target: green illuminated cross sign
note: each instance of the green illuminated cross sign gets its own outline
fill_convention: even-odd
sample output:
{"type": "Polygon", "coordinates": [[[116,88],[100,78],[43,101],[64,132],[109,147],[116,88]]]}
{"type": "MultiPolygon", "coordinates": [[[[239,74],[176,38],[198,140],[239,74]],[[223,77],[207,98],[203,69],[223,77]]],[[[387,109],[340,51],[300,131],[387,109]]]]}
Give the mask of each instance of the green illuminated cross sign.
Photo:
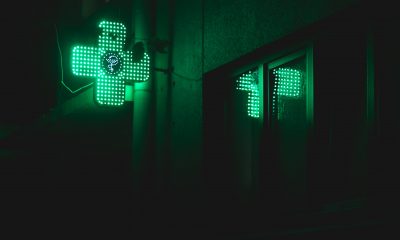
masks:
{"type": "Polygon", "coordinates": [[[99,26],[102,30],[99,37],[99,47],[83,46],[74,46],[72,52],[72,73],[79,76],[94,77],[97,79],[95,86],[95,100],[101,105],[119,106],[123,104],[125,99],[125,80],[131,80],[137,82],[142,82],[148,80],[149,76],[149,55],[145,53],[143,59],[138,62],[133,62],[132,58],[133,54],[131,51],[124,51],[123,48],[125,44],[126,34],[126,28],[122,23],[106,21],[102,21],[99,26]]]}

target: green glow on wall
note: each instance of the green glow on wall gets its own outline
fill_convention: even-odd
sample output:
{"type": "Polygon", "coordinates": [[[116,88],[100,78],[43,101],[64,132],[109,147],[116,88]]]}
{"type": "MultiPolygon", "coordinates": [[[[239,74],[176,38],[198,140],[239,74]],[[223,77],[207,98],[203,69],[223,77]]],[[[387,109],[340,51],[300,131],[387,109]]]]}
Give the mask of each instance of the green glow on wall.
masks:
{"type": "Polygon", "coordinates": [[[101,105],[119,106],[123,104],[125,99],[125,93],[126,81],[142,82],[148,80],[150,63],[149,57],[146,52],[143,58],[138,62],[133,62],[132,58],[133,54],[132,51],[124,51],[126,36],[126,28],[122,23],[106,21],[102,21],[99,25],[102,31],[99,37],[99,43],[98,47],[82,46],[75,46],[72,50],[72,73],[78,76],[93,77],[97,78],[95,89],[95,99],[101,105]]]}
{"type": "Polygon", "coordinates": [[[249,73],[242,74],[237,80],[236,83],[236,89],[249,92],[248,95],[247,108],[248,116],[255,118],[259,118],[260,112],[260,100],[258,84],[258,76],[257,72],[253,72],[249,71],[249,73]]]}

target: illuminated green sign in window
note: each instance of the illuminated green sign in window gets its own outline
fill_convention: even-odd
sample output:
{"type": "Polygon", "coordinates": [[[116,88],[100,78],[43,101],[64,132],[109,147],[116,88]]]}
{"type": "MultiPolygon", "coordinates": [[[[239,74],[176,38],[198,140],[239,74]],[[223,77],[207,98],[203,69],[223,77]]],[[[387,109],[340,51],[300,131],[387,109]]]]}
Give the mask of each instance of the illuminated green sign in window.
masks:
{"type": "Polygon", "coordinates": [[[258,76],[257,72],[251,72],[243,74],[237,79],[236,84],[237,84],[235,89],[249,92],[248,95],[247,108],[248,116],[255,118],[259,118],[260,112],[260,100],[259,93],[258,80],[258,76]]]}
{"type": "Polygon", "coordinates": [[[273,70],[273,73],[275,77],[274,93],[281,96],[296,97],[300,96],[301,80],[302,80],[301,73],[299,70],[288,68],[278,68],[273,70]]]}
{"type": "Polygon", "coordinates": [[[132,51],[124,51],[126,36],[126,28],[122,23],[106,21],[102,21],[99,26],[102,30],[99,37],[99,43],[98,47],[84,46],[75,46],[72,50],[72,73],[78,76],[92,77],[96,78],[95,95],[96,102],[101,105],[118,106],[123,104],[125,99],[125,81],[130,80],[136,82],[142,82],[148,80],[149,76],[149,69],[150,63],[148,54],[146,52],[143,58],[138,62],[133,62],[133,55],[132,51]]]}
{"type": "MultiPolygon", "coordinates": [[[[304,78],[303,74],[301,70],[290,67],[280,67],[272,69],[273,92],[272,93],[272,116],[278,119],[282,119],[285,114],[288,114],[296,109],[299,111],[304,108],[305,104],[302,102],[305,101],[304,94],[304,78]]],[[[301,68],[300,64],[298,67],[301,68]]]]}

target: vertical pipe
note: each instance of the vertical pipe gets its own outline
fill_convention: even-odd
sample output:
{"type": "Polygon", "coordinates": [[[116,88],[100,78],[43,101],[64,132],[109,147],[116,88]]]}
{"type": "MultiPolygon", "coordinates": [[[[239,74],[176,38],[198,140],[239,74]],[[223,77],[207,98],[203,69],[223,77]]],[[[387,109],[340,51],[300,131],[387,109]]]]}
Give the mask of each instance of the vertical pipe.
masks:
{"type": "MultiPolygon", "coordinates": [[[[153,87],[152,71],[150,71],[150,76],[148,81],[140,83],[135,83],[133,89],[133,127],[132,152],[133,182],[135,190],[139,190],[144,186],[146,178],[149,175],[147,166],[151,160],[151,152],[152,136],[151,138],[152,120],[151,116],[152,110],[152,85],[153,87]]],[[[147,43],[151,36],[152,18],[151,5],[152,1],[144,0],[135,0],[133,4],[133,23],[135,42],[141,41],[147,43]]],[[[153,56],[149,51],[150,61],[150,68],[152,68],[153,56]]]]}
{"type": "MultiPolygon", "coordinates": [[[[164,195],[168,187],[168,183],[170,168],[170,158],[171,120],[171,75],[172,49],[170,43],[163,52],[154,52],[154,65],[155,69],[161,69],[166,71],[155,71],[154,74],[155,83],[154,81],[155,103],[155,157],[156,167],[155,171],[156,177],[156,186],[159,192],[163,191],[164,195]]],[[[174,0],[157,0],[156,15],[156,29],[155,31],[157,38],[172,43],[173,17],[174,0]]]]}

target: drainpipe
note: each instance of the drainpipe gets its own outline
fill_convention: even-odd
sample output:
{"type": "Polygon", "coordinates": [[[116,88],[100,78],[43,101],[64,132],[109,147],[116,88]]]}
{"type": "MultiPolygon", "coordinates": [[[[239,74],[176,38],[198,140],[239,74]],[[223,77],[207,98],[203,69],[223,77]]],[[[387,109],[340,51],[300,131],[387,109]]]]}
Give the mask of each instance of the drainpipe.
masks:
{"type": "Polygon", "coordinates": [[[171,76],[172,66],[172,47],[171,49],[173,22],[173,12],[175,0],[157,0],[156,8],[155,34],[157,39],[165,43],[163,48],[154,51],[154,74],[155,112],[155,183],[156,193],[165,196],[169,187],[171,156],[170,150],[171,138],[171,84],[172,80],[171,76]]]}
{"type": "Polygon", "coordinates": [[[146,0],[135,0],[133,3],[133,24],[134,42],[143,42],[145,46],[145,51],[150,55],[150,76],[148,81],[140,83],[134,83],[133,90],[133,115],[132,119],[133,123],[132,142],[132,167],[134,192],[139,191],[141,194],[143,189],[147,184],[147,177],[149,177],[151,169],[149,166],[152,160],[152,153],[153,139],[152,135],[153,123],[152,111],[153,87],[153,78],[152,74],[153,58],[152,54],[146,49],[148,41],[151,37],[152,21],[152,1],[146,0]]]}

